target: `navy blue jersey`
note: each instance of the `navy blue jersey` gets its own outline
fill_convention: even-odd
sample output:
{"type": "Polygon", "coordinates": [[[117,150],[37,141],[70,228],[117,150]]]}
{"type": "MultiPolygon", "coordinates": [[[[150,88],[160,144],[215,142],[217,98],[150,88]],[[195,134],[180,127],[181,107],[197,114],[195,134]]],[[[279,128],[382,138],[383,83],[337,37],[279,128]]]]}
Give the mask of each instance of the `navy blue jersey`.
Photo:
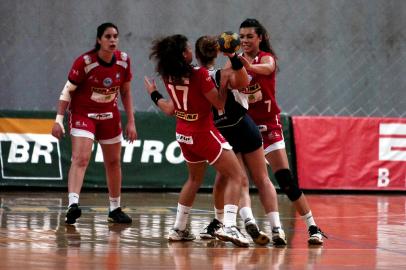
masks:
{"type": "MultiPolygon", "coordinates": [[[[248,104],[246,100],[246,96],[237,90],[229,90],[227,93],[227,97],[224,110],[218,110],[213,107],[213,116],[215,125],[217,128],[221,128],[236,125],[243,117],[247,113],[248,107],[244,107],[243,103],[244,104],[248,104]]],[[[220,77],[221,70],[211,69],[210,68],[209,73],[215,83],[216,87],[219,88],[220,86],[220,81],[221,75],[220,77]]]]}

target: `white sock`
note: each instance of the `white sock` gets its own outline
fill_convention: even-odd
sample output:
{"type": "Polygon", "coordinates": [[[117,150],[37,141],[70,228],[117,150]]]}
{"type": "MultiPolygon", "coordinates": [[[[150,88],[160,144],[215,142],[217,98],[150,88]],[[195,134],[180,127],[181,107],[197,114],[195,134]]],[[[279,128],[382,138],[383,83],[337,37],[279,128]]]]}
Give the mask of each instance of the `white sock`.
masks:
{"type": "Polygon", "coordinates": [[[185,206],[178,203],[176,219],[175,221],[174,228],[175,228],[182,231],[186,229],[187,222],[191,207],[185,206]]]}
{"type": "Polygon", "coordinates": [[[79,200],[79,194],[72,192],[71,191],[68,195],[68,199],[69,201],[68,206],[72,205],[73,204],[78,204],[79,200]]]}
{"type": "Polygon", "coordinates": [[[253,215],[252,210],[250,207],[244,207],[239,210],[240,217],[242,218],[242,219],[244,223],[250,222],[251,223],[256,223],[255,219],[253,215]]]}
{"type": "Polygon", "coordinates": [[[112,198],[114,197],[109,197],[110,205],[109,209],[111,213],[112,210],[113,211],[119,207],[120,207],[120,205],[121,197],[119,196],[120,197],[112,198]]]}
{"type": "Polygon", "coordinates": [[[236,205],[227,204],[225,205],[224,206],[224,226],[227,227],[236,226],[236,221],[238,209],[238,206],[236,205]]]}
{"type": "Polygon", "coordinates": [[[215,217],[216,219],[222,223],[224,222],[224,210],[222,209],[218,209],[214,207],[215,217]]]}
{"type": "Polygon", "coordinates": [[[312,213],[310,210],[308,213],[302,216],[301,215],[302,220],[306,223],[308,229],[311,226],[316,226],[316,224],[312,215],[312,213]]]}
{"type": "Polygon", "coordinates": [[[271,228],[278,227],[282,228],[281,227],[281,224],[279,214],[279,212],[270,212],[266,214],[267,217],[271,225],[271,228]]]}

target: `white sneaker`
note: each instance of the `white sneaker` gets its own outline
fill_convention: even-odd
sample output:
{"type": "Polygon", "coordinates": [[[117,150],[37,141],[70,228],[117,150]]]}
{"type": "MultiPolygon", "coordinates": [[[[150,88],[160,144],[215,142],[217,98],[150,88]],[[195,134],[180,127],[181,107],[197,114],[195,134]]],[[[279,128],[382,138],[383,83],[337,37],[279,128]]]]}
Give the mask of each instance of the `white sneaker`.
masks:
{"type": "Polygon", "coordinates": [[[308,243],[312,245],[322,245],[323,243],[323,237],[327,237],[320,229],[319,227],[313,225],[309,227],[308,232],[309,232],[309,236],[308,243]]]}
{"type": "Polygon", "coordinates": [[[195,235],[188,231],[190,230],[186,229],[182,231],[175,228],[172,228],[169,232],[168,236],[168,240],[171,241],[192,241],[196,239],[195,235]]]}
{"type": "Polygon", "coordinates": [[[272,229],[272,241],[274,246],[283,246],[287,244],[286,236],[283,229],[279,227],[275,227],[273,228],[272,229]]]}
{"type": "Polygon", "coordinates": [[[248,247],[249,243],[248,239],[244,236],[236,226],[232,226],[228,227],[223,226],[223,227],[216,231],[215,234],[217,238],[223,241],[230,242],[231,242],[235,245],[241,247],[248,247]]]}
{"type": "Polygon", "coordinates": [[[256,244],[261,245],[266,245],[270,242],[270,238],[264,232],[260,231],[258,226],[256,223],[248,222],[246,223],[245,224],[245,229],[246,231],[250,236],[256,244]]]}

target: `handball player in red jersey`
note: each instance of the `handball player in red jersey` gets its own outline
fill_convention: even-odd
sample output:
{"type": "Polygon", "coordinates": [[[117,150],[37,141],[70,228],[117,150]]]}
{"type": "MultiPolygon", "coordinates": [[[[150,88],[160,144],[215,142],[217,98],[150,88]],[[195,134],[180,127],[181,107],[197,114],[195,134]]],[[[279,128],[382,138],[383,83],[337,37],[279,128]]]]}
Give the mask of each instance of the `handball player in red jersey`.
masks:
{"type": "MultiPolygon", "coordinates": [[[[276,101],[276,83],[277,57],[270,43],[270,39],[267,31],[258,20],[249,18],[243,21],[240,26],[239,31],[241,43],[241,47],[243,51],[241,59],[250,77],[250,83],[248,87],[240,90],[247,94],[249,102],[249,108],[248,113],[257,125],[261,133],[263,140],[263,145],[266,159],[270,165],[281,190],[287,195],[306,224],[309,232],[308,244],[322,245],[324,234],[316,224],[305,196],[299,187],[290,170],[286,152],[282,128],[280,121],[280,109],[276,101]]],[[[225,65],[231,66],[230,62],[225,65]]]]}
{"type": "MultiPolygon", "coordinates": [[[[240,232],[236,225],[236,219],[238,208],[238,203],[241,190],[242,170],[231,147],[214,125],[212,111],[212,105],[220,110],[224,108],[225,94],[217,90],[206,68],[198,68],[191,65],[193,57],[191,48],[186,37],[182,35],[173,35],[154,41],[150,57],[156,61],[156,70],[162,78],[171,100],[165,100],[157,90],[155,82],[146,77],[144,81],[147,90],[155,104],[165,113],[176,117],[176,138],[187,164],[189,175],[180,192],[175,223],[168,236],[169,241],[195,240],[195,236],[187,228],[188,216],[197,193],[203,181],[205,172],[208,164],[212,165],[224,175],[225,186],[224,201],[224,226],[217,231],[217,237],[224,241],[229,241],[238,246],[247,247],[249,243],[247,238],[240,232]]],[[[225,85],[222,89],[226,89],[225,85]]]]}
{"type": "Polygon", "coordinates": [[[130,83],[132,76],[130,58],[125,52],[118,50],[119,34],[117,26],[112,23],[103,23],[98,27],[95,48],[79,56],[74,62],[68,76],[68,80],[61,93],[58,105],[56,120],[51,134],[60,140],[65,132],[63,122],[65,112],[69,107],[69,127],[72,143],[72,152],[71,165],[68,177],[68,208],[65,222],[73,225],[81,215],[81,210],[79,204],[79,195],[83,184],[85,172],[89,162],[94,141],[98,141],[102,149],[110,201],[107,221],[115,223],[131,223],[132,219],[127,214],[123,212],[120,206],[122,176],[121,171],[121,153],[122,131],[120,115],[117,102],[119,95],[127,116],[127,122],[125,130],[125,138],[132,143],[137,137],[131,93],[130,83]]]}

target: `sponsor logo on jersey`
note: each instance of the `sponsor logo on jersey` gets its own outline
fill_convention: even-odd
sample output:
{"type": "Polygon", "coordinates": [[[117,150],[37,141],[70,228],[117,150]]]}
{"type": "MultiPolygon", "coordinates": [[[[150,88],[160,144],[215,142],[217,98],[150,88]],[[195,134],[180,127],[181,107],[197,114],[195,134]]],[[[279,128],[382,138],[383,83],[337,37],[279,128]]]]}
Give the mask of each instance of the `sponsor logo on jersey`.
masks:
{"type": "Polygon", "coordinates": [[[108,77],[103,80],[103,85],[106,87],[110,87],[112,85],[113,81],[111,78],[108,77]]]}
{"type": "Polygon", "coordinates": [[[92,64],[91,63],[92,61],[90,56],[88,55],[84,55],[83,58],[86,65],[92,64]]]}
{"type": "Polygon", "coordinates": [[[178,133],[176,133],[176,140],[180,143],[191,144],[189,145],[193,144],[193,140],[192,136],[183,135],[178,133]]]}
{"type": "Polygon", "coordinates": [[[121,52],[121,58],[123,61],[127,61],[128,57],[127,53],[123,52],[121,52]]]}
{"type": "Polygon", "coordinates": [[[178,118],[188,121],[194,121],[198,120],[198,114],[189,114],[185,112],[181,111],[175,110],[175,116],[178,118]]]}
{"type": "Polygon", "coordinates": [[[92,92],[95,92],[99,94],[105,95],[109,95],[113,94],[118,93],[119,89],[120,91],[120,86],[116,86],[108,88],[103,88],[91,87],[92,92]]]}

